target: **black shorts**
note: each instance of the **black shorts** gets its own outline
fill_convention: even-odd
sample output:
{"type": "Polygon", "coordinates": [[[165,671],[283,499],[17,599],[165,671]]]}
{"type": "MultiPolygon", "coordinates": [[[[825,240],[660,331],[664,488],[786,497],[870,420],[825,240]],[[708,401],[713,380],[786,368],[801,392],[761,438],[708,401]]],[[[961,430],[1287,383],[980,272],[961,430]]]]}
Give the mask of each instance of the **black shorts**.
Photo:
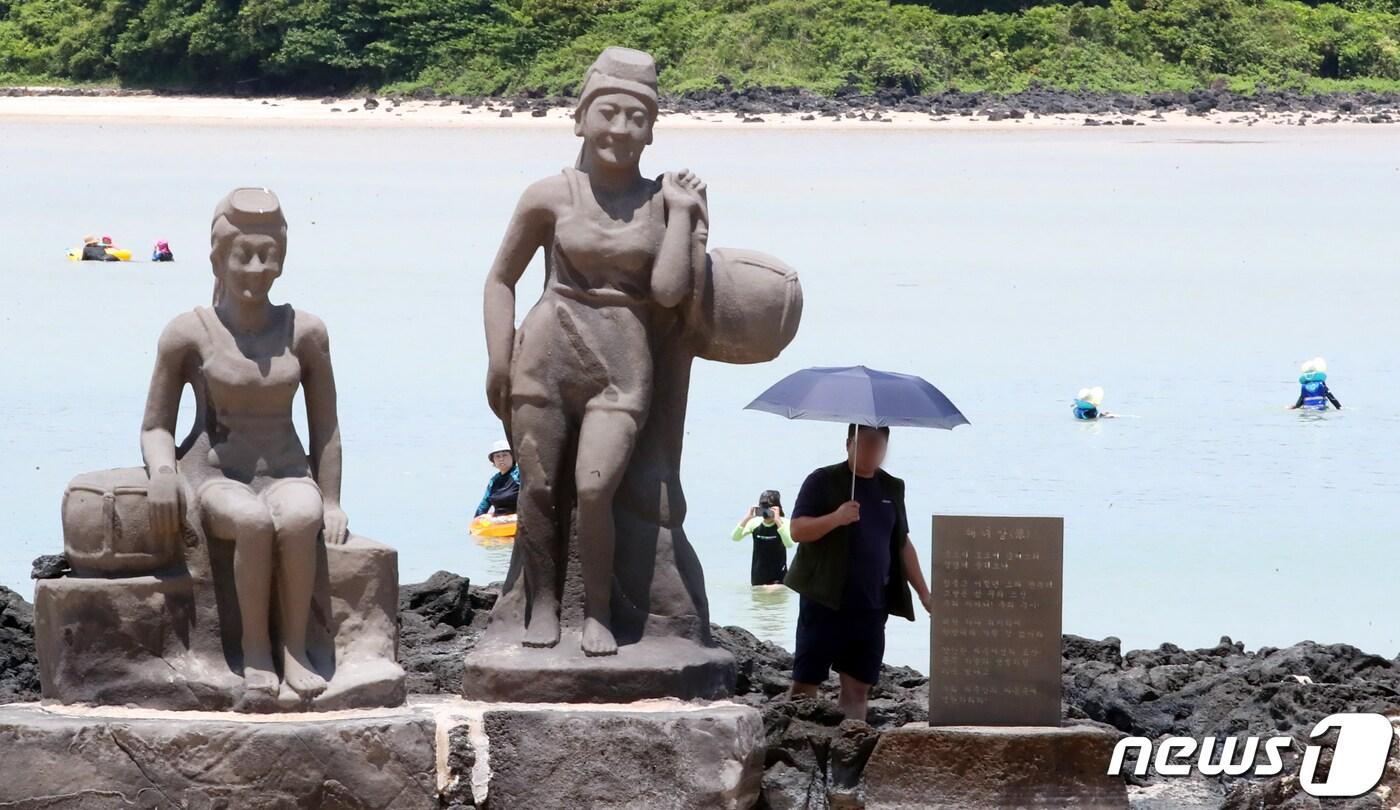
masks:
{"type": "Polygon", "coordinates": [[[884,610],[834,610],[804,597],[800,601],[792,681],[809,684],[819,684],[826,680],[831,669],[872,686],[878,681],[885,645],[885,629],[888,613],[884,610]]]}

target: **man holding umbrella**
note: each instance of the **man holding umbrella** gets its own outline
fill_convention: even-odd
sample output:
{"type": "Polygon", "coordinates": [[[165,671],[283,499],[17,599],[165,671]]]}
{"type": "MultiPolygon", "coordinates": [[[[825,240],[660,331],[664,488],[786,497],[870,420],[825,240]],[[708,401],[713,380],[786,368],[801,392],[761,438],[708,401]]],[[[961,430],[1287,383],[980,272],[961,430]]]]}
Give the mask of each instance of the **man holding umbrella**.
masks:
{"type": "Polygon", "coordinates": [[[883,660],[886,620],[892,614],[915,620],[910,585],[927,612],[931,597],[909,534],[904,482],[882,469],[892,425],[950,429],[969,422],[947,397],[921,377],[854,366],[809,368],[789,375],[766,391],[746,407],[795,419],[848,422],[845,460],[813,471],[805,480],[791,514],[790,533],[799,546],[784,583],[801,595],[791,696],[814,695],[833,667],[840,675],[840,708],[848,718],[865,720],[869,689],[877,682],[883,660]]]}
{"type": "Polygon", "coordinates": [[[799,547],[784,584],[801,594],[791,695],[814,695],[833,667],[840,677],[839,707],[848,718],[865,720],[870,687],[877,682],[883,660],[886,620],[890,614],[914,620],[910,585],[927,611],[930,597],[914,545],[909,540],[903,481],[881,469],[888,443],[889,427],[848,426],[847,447],[849,459],[814,471],[805,479],[792,512],[791,535],[799,547]]]}

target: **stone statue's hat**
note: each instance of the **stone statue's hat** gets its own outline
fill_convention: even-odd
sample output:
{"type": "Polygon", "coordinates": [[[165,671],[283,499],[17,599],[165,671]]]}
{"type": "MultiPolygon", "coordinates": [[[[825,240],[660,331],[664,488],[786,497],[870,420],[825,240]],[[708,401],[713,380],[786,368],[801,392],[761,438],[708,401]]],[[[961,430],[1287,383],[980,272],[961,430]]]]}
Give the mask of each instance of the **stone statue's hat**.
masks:
{"type": "Polygon", "coordinates": [[[212,223],[217,232],[220,219],[225,220],[239,230],[252,227],[286,228],[286,221],[277,195],[267,188],[237,188],[225,196],[215,207],[212,223]]]}
{"type": "Polygon", "coordinates": [[[596,96],[607,93],[623,92],[637,97],[645,103],[653,116],[658,112],[657,74],[655,61],[651,55],[639,50],[622,47],[609,47],[604,50],[586,72],[577,109],[582,112],[596,96]]]}

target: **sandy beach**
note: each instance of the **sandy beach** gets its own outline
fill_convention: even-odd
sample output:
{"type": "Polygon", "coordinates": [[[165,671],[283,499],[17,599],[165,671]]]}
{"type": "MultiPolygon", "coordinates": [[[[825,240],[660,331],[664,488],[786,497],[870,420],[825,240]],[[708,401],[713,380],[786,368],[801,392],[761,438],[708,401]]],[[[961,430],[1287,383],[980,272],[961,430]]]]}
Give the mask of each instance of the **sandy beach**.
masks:
{"type": "MultiPolygon", "coordinates": [[[[36,89],[35,94],[0,96],[0,122],[78,120],[215,125],[275,124],[279,126],[537,128],[569,126],[572,112],[567,106],[519,110],[510,100],[488,100],[469,105],[453,100],[426,100],[353,97],[334,99],[165,96],[134,94],[86,95],[48,94],[36,89]]],[[[992,115],[979,111],[966,114],[933,114],[895,110],[850,111],[841,117],[797,113],[683,112],[662,109],[664,126],[693,128],[756,127],[790,130],[921,130],[1091,128],[1098,126],[1136,126],[1195,130],[1261,127],[1270,128],[1305,125],[1350,128],[1375,128],[1364,116],[1339,116],[1314,113],[1213,111],[1201,114],[1172,110],[1157,112],[1043,115],[1021,112],[1021,117],[992,115]]]]}

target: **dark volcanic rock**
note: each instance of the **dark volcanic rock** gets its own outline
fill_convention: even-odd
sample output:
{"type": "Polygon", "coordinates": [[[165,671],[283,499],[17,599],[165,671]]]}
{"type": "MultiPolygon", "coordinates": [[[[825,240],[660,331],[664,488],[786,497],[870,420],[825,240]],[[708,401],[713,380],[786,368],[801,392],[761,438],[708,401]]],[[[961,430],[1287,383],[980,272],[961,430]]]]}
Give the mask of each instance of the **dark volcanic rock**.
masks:
{"type": "Polygon", "coordinates": [[[1305,731],[1328,714],[1339,712],[1379,712],[1392,714],[1400,709],[1400,665],[1347,645],[1322,645],[1306,641],[1284,649],[1264,648],[1248,654],[1241,645],[1224,637],[1216,647],[1189,651],[1166,643],[1155,650],[1130,651],[1120,666],[1102,659],[1101,653],[1091,652],[1092,657],[1070,658],[1069,654],[1089,649],[1079,643],[1067,647],[1063,680],[1064,702],[1085,716],[1109,724],[1128,734],[1153,738],[1166,734],[1196,737],[1241,734],[1288,734],[1299,728],[1305,731]]]}
{"type": "Polygon", "coordinates": [[[475,747],[471,741],[469,727],[465,725],[452,726],[448,733],[448,748],[446,760],[448,780],[440,795],[442,804],[449,808],[462,807],[475,807],[476,803],[471,780],[477,757],[475,747]]]}
{"type": "Polygon", "coordinates": [[[34,617],[32,606],[18,594],[0,585],[0,704],[38,700],[40,689],[33,625],[34,617]]]}
{"type": "Polygon", "coordinates": [[[1115,637],[1109,637],[1099,641],[1065,633],[1062,640],[1062,655],[1064,659],[1075,661],[1094,661],[1121,666],[1123,661],[1121,650],[1121,641],[1115,637]]]}
{"type": "Polygon", "coordinates": [[[712,637],[718,645],[725,648],[735,657],[737,668],[736,694],[742,702],[751,703],[759,702],[783,693],[789,688],[792,663],[792,655],[777,645],[757,639],[753,634],[741,627],[713,625],[711,629],[712,637]],[[756,695],[757,699],[746,699],[751,695],[756,695]]]}
{"type": "Polygon", "coordinates": [[[495,587],[479,588],[471,586],[468,579],[440,570],[422,583],[401,586],[399,595],[400,661],[407,673],[407,686],[410,693],[456,693],[460,692],[464,657],[484,629],[498,591],[495,587]]]}
{"type": "Polygon", "coordinates": [[[64,553],[55,555],[43,555],[33,560],[30,579],[50,579],[64,576],[70,569],[69,563],[64,553]]]}

